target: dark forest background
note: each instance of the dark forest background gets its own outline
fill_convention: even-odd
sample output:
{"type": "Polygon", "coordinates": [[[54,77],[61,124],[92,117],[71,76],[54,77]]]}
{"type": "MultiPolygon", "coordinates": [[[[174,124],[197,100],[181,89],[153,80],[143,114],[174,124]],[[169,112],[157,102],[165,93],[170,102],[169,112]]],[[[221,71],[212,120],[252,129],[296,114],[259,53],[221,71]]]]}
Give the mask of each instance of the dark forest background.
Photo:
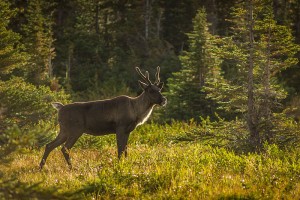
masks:
{"type": "Polygon", "coordinates": [[[202,121],[208,117],[211,120],[244,120],[252,138],[271,141],[272,133],[279,116],[291,117],[297,122],[299,116],[300,68],[298,61],[299,57],[300,29],[300,0],[266,0],[248,1],[226,0],[142,0],[29,0],[17,0],[9,1],[1,0],[0,60],[0,117],[2,121],[0,129],[3,133],[8,127],[15,125],[25,130],[42,123],[43,120],[55,119],[55,114],[49,103],[53,101],[61,101],[65,103],[72,101],[83,101],[108,98],[122,94],[134,96],[142,92],[137,83],[138,77],[135,71],[136,65],[149,72],[153,77],[157,65],[161,67],[161,78],[165,83],[164,93],[169,101],[168,106],[156,112],[152,119],[157,122],[170,122],[174,120],[191,120],[202,121]],[[258,135],[267,132],[267,138],[258,135]]]}
{"type": "Polygon", "coordinates": [[[300,141],[300,0],[84,0],[0,0],[0,199],[171,199],[294,199],[299,197],[300,141]],[[139,66],[144,74],[147,69],[153,79],[157,65],[161,70],[161,79],[165,84],[162,92],[168,99],[167,107],[156,107],[148,123],[135,129],[130,136],[129,143],[130,155],[125,159],[117,160],[115,135],[96,137],[84,134],[74,146],[73,155],[76,168],[68,171],[59,151],[54,151],[43,171],[36,171],[44,146],[55,138],[59,129],[56,110],[51,106],[52,102],[68,103],[78,101],[86,101],[110,98],[119,95],[137,96],[143,91],[138,85],[139,77],[134,68],[139,66]]]}

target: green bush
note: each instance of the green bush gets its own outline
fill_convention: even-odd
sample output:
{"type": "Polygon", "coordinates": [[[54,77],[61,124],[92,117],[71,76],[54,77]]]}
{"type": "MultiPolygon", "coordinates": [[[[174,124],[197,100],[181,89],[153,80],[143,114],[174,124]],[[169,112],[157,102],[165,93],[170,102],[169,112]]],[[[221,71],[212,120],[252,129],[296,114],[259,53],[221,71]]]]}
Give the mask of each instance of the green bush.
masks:
{"type": "MultiPolygon", "coordinates": [[[[210,145],[216,147],[224,147],[230,150],[241,153],[245,153],[250,152],[254,150],[251,144],[247,125],[245,121],[241,119],[237,118],[235,120],[227,121],[217,116],[216,115],[217,121],[212,121],[209,117],[205,119],[201,117],[201,122],[192,126],[191,125],[189,129],[185,129],[182,134],[175,135],[174,142],[198,142],[210,145]]],[[[267,135],[271,136],[267,138],[265,133],[261,132],[263,143],[268,144],[275,144],[282,148],[288,148],[299,147],[300,141],[300,131],[299,124],[294,120],[285,116],[284,114],[276,114],[273,118],[273,125],[271,133],[267,135]]],[[[262,151],[265,149],[261,149],[262,151]]]]}
{"type": "Polygon", "coordinates": [[[16,125],[23,130],[29,129],[35,125],[41,120],[50,121],[48,120],[54,119],[56,112],[51,106],[51,102],[59,101],[63,103],[68,102],[68,96],[63,92],[55,92],[51,91],[49,87],[43,86],[38,87],[26,82],[23,78],[15,77],[7,81],[0,81],[0,120],[2,117],[2,122],[0,125],[0,133],[2,133],[9,127],[16,125]]]}

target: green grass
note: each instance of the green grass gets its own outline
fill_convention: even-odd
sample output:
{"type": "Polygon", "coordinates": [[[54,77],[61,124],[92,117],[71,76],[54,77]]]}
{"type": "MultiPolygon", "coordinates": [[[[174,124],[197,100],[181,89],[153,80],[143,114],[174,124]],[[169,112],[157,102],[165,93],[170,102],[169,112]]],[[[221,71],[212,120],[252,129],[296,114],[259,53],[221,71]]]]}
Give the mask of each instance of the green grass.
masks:
{"type": "Polygon", "coordinates": [[[273,145],[266,145],[262,153],[237,154],[224,148],[218,148],[203,144],[199,141],[195,142],[173,142],[175,138],[196,127],[194,123],[187,124],[178,122],[171,125],[163,125],[150,124],[142,126],[132,133],[129,143],[129,156],[118,161],[116,153],[115,136],[93,137],[86,136],[82,138],[71,152],[74,169],[70,171],[59,149],[55,150],[51,153],[43,170],[38,171],[38,165],[43,152],[43,148],[39,150],[29,150],[25,153],[14,153],[10,155],[14,160],[7,165],[0,164],[0,169],[4,180],[14,177],[23,184],[30,186],[38,183],[39,191],[53,191],[57,198],[82,199],[297,199],[300,195],[300,152],[294,150],[284,151],[273,145]]]}

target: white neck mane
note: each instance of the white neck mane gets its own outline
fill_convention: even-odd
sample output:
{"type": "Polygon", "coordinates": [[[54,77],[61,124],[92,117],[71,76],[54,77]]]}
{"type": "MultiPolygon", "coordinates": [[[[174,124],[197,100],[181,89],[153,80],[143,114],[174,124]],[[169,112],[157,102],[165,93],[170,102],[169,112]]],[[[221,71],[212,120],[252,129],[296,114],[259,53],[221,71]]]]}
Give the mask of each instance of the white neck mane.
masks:
{"type": "Polygon", "coordinates": [[[144,116],[141,117],[143,118],[139,120],[137,126],[141,125],[147,121],[151,114],[154,106],[153,105],[150,109],[145,112],[144,116]]]}
{"type": "Polygon", "coordinates": [[[152,104],[148,101],[145,98],[144,93],[143,93],[134,100],[136,100],[135,102],[137,118],[137,126],[142,124],[146,122],[149,118],[151,114],[154,107],[154,104],[152,104]]]}

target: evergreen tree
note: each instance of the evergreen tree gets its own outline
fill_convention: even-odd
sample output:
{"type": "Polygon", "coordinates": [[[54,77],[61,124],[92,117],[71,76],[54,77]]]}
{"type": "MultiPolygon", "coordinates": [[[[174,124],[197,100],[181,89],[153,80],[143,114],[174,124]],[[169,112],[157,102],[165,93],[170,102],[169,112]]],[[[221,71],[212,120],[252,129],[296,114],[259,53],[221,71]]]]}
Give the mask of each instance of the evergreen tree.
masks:
{"type": "Polygon", "coordinates": [[[45,1],[39,0],[32,0],[28,2],[27,6],[25,9],[25,15],[26,23],[24,23],[22,27],[23,37],[23,42],[25,45],[26,51],[30,56],[28,74],[29,78],[31,78],[33,82],[39,83],[42,81],[50,78],[51,80],[53,73],[52,60],[55,55],[53,44],[54,40],[52,30],[53,19],[51,17],[51,4],[45,1]]]}
{"type": "Polygon", "coordinates": [[[214,103],[206,99],[206,92],[203,90],[208,80],[216,79],[220,72],[218,66],[220,61],[216,55],[217,48],[216,47],[216,38],[208,32],[208,26],[206,20],[206,14],[204,9],[200,9],[193,21],[194,29],[191,33],[187,34],[189,38],[189,51],[184,51],[180,57],[182,65],[182,69],[178,72],[173,73],[173,77],[168,80],[168,86],[169,90],[167,94],[169,102],[170,102],[167,109],[167,117],[178,119],[183,119],[187,120],[191,118],[199,119],[200,116],[205,116],[212,115],[215,111],[214,107],[215,107],[214,103]]]}
{"type": "Polygon", "coordinates": [[[274,18],[272,7],[272,2],[268,0],[255,0],[247,2],[241,3],[233,10],[231,22],[233,23],[232,36],[224,39],[223,54],[224,59],[229,59],[235,75],[223,87],[211,88],[210,96],[220,101],[218,101],[223,107],[229,111],[237,113],[241,116],[246,115],[248,127],[250,134],[250,140],[254,146],[259,147],[265,141],[271,141],[275,126],[274,121],[275,113],[279,108],[279,103],[286,97],[286,93],[278,82],[276,75],[283,70],[296,64],[298,60],[294,57],[300,47],[295,44],[290,29],[284,26],[277,24],[274,18]]]}
{"type": "Polygon", "coordinates": [[[11,9],[9,4],[8,1],[1,0],[0,3],[0,74],[3,73],[7,73],[11,72],[14,68],[22,68],[26,63],[26,56],[22,51],[22,46],[20,43],[20,35],[10,30],[9,25],[10,22],[12,17],[16,14],[16,11],[11,9]]]}

